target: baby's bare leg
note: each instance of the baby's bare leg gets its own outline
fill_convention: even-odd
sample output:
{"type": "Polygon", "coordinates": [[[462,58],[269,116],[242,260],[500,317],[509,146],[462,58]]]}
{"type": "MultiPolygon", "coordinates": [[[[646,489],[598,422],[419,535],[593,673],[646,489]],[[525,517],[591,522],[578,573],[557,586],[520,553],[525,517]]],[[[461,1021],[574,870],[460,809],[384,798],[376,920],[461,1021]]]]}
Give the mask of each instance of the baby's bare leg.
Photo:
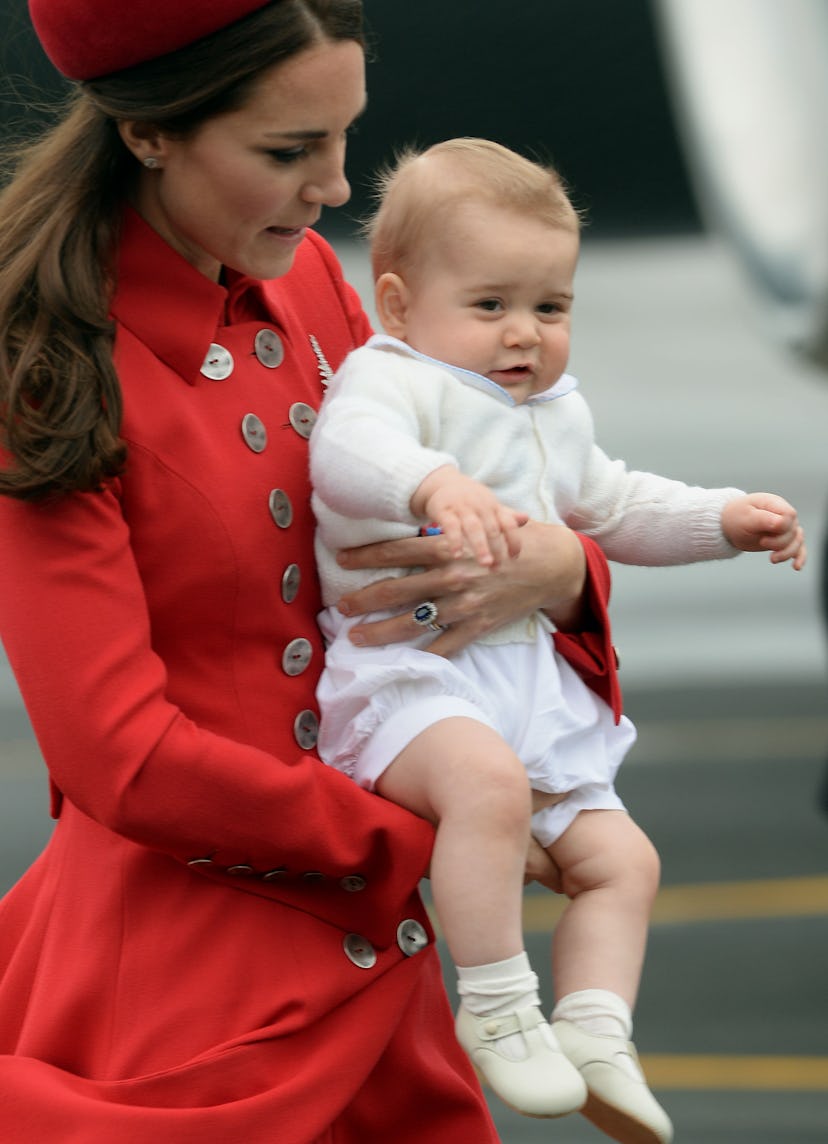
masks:
{"type": "Polygon", "coordinates": [[[552,1027],[567,1057],[579,1069],[589,1091],[583,1114],[608,1136],[624,1144],[671,1144],[673,1131],[670,1119],[648,1089],[632,1043],[632,1015],[643,964],[650,914],[659,879],[659,859],[650,841],[622,810],[582,811],[564,834],[549,850],[561,870],[562,887],[571,899],[555,932],[553,959],[556,1001],[552,1027]]]}
{"type": "Polygon", "coordinates": [[[468,966],[504,960],[522,951],[522,887],[530,827],[531,803],[528,779],[518,758],[496,732],[484,724],[465,717],[443,719],[418,735],[397,757],[376,783],[379,793],[438,825],[431,867],[431,881],[435,907],[455,964],[468,966]]]}
{"type": "Polygon", "coordinates": [[[523,947],[521,916],[523,878],[530,835],[531,802],[528,778],[518,758],[494,730],[470,718],[454,717],[440,721],[420,734],[399,754],[377,783],[379,793],[436,823],[437,831],[431,866],[432,889],[436,910],[458,972],[458,992],[461,998],[456,1027],[458,1039],[481,1075],[508,1105],[530,1116],[547,1117],[564,1115],[582,1106],[587,1094],[584,1080],[560,1049],[541,1010],[536,978],[523,947]]]}
{"type": "Polygon", "coordinates": [[[623,998],[632,1010],[636,998],[645,952],[651,909],[658,888],[660,868],[657,852],[647,837],[625,812],[613,810],[582,811],[562,836],[548,850],[561,872],[562,890],[570,899],[554,935],[553,968],[556,999],[583,989],[608,989],[623,998]]]}

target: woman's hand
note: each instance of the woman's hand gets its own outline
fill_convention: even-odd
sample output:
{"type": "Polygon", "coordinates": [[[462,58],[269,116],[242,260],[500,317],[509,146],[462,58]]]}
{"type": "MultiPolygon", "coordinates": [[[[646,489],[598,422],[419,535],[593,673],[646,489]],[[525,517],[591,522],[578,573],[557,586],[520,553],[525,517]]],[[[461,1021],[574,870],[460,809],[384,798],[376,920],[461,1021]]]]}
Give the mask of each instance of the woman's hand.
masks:
{"type": "Polygon", "coordinates": [[[368,646],[404,642],[422,634],[423,628],[413,619],[413,609],[425,601],[432,601],[438,609],[437,622],[446,628],[428,647],[435,654],[451,655],[487,633],[543,608],[561,630],[578,629],[587,567],[579,537],[565,526],[528,522],[521,530],[521,552],[496,568],[484,568],[471,556],[453,560],[447,540],[442,536],[404,538],[344,550],[337,555],[342,567],[350,569],[421,568],[408,576],[378,580],[342,598],[338,606],[343,615],[356,616],[376,611],[401,611],[389,619],[354,625],[349,634],[353,643],[368,646]]]}

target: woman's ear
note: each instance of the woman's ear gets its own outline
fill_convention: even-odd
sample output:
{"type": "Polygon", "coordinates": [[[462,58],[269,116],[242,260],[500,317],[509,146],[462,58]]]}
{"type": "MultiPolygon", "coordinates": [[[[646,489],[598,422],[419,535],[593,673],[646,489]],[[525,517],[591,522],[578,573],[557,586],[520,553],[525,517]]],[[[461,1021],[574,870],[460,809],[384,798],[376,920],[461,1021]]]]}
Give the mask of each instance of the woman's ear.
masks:
{"type": "Polygon", "coordinates": [[[381,324],[386,333],[401,340],[405,338],[408,303],[408,289],[403,279],[395,273],[386,272],[379,277],[375,285],[375,306],[381,324]]]}
{"type": "Polygon", "coordinates": [[[119,120],[117,126],[119,134],[124,144],[140,163],[151,168],[162,168],[166,152],[166,141],[154,125],[139,121],[119,120]]]}

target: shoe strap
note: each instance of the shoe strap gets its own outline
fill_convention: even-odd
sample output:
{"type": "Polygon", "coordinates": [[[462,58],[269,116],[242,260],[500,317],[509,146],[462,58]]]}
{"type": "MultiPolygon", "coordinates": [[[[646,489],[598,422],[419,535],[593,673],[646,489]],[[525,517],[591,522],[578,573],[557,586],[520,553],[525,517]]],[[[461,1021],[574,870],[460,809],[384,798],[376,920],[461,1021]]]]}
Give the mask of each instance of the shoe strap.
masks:
{"type": "Polygon", "coordinates": [[[481,1016],[476,1018],[478,1036],[482,1040],[496,1040],[510,1034],[530,1032],[546,1022],[538,1007],[528,1007],[501,1016],[481,1016]]]}

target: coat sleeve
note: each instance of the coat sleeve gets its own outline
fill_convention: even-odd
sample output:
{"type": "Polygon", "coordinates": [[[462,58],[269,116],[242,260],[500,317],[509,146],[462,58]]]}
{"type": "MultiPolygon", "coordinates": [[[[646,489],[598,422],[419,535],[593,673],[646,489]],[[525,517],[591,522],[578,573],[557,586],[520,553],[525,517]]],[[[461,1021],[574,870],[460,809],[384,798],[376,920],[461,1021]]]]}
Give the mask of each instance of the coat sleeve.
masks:
{"type": "Polygon", "coordinates": [[[584,630],[578,633],[556,632],[553,636],[556,648],[585,681],[612,709],[616,723],[620,718],[623,709],[618,670],[618,658],[613,642],[608,610],[611,580],[607,560],[599,546],[590,538],[578,534],[584,550],[587,568],[585,591],[585,613],[584,630]]]}
{"type": "Polygon", "coordinates": [[[167,698],[165,665],[153,649],[147,607],[115,485],[100,493],[77,494],[50,505],[31,505],[0,497],[0,632],[54,785],[84,814],[119,835],[183,863],[210,855],[208,876],[224,878],[246,892],[306,904],[301,882],[229,879],[227,869],[244,863],[256,870],[321,871],[333,887],[349,875],[361,874],[369,888],[359,895],[318,892],[313,908],[333,924],[353,924],[357,898],[368,936],[396,913],[427,869],[433,838],[431,826],[391,803],[362,791],[349,779],[308,756],[289,763],[243,741],[225,737],[198,726],[167,698]]]}

